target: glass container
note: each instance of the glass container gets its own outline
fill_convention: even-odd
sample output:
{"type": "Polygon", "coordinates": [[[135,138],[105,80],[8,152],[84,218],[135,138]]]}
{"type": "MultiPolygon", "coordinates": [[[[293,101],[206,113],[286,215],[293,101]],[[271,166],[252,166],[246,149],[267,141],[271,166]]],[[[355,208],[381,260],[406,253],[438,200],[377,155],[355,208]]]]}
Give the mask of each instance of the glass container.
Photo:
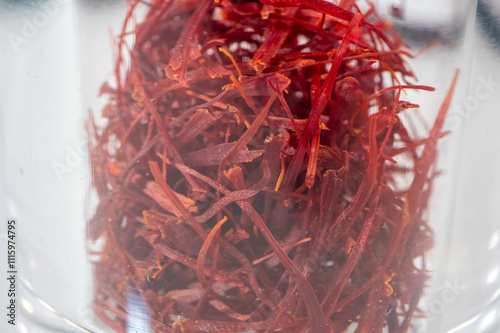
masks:
{"type": "MultiPolygon", "coordinates": [[[[278,316],[276,327],[288,332],[365,332],[368,321],[384,332],[498,332],[500,279],[500,217],[496,204],[500,199],[497,121],[495,97],[500,86],[499,35],[500,10],[494,1],[374,1],[375,12],[368,1],[333,1],[334,5],[368,14],[365,20],[320,1],[263,1],[229,1],[201,2],[172,0],[143,2],[46,0],[30,1],[0,1],[0,78],[0,148],[2,244],[9,245],[8,221],[15,221],[15,270],[5,266],[4,273],[15,277],[15,297],[6,295],[11,282],[2,278],[2,303],[16,301],[15,326],[2,319],[2,332],[254,332],[264,332],[278,316]],[[408,155],[378,156],[393,182],[386,183],[378,204],[371,193],[351,226],[331,244],[313,250],[341,214],[349,214],[348,205],[361,201],[357,196],[363,174],[381,167],[369,163],[368,151],[385,144],[362,121],[377,129],[377,121],[388,121],[379,131],[406,129],[414,142],[414,156],[432,155],[436,162],[429,170],[415,168],[408,155]],[[322,100],[313,88],[324,90],[346,36],[351,39],[343,50],[353,58],[338,66],[342,81],[327,97],[326,110],[337,103],[335,96],[350,99],[342,87],[354,84],[381,89],[402,84],[399,100],[419,105],[402,106],[396,122],[395,113],[384,113],[359,94],[342,107],[348,109],[366,102],[365,118],[335,123],[325,111],[317,120],[317,129],[305,121],[322,100]],[[404,63],[412,69],[394,82],[392,58],[374,54],[364,69],[352,69],[358,58],[385,43],[383,39],[364,41],[363,32],[394,31],[389,40],[405,42],[404,63]],[[384,256],[404,233],[404,226],[418,215],[422,219],[422,243],[413,246],[423,254],[401,259],[403,269],[380,273],[384,256]],[[335,212],[326,214],[324,202],[346,170],[352,170],[351,189],[343,192],[335,212]],[[377,274],[372,287],[335,311],[321,324],[333,295],[338,291],[337,303],[344,301],[377,274]],[[293,32],[300,26],[326,38],[337,38],[331,47],[303,47],[315,37],[293,32]],[[341,128],[353,143],[337,150],[323,148],[335,133],[341,128]],[[444,102],[449,101],[447,116],[437,135],[428,139],[444,102]],[[226,207],[196,228],[188,216],[198,219],[212,207],[226,207]],[[369,302],[382,302],[387,309],[384,322],[371,317],[377,307],[369,302]],[[428,197],[430,203],[412,211],[409,197],[428,197]],[[251,217],[249,202],[269,229],[267,234],[251,217]],[[213,77],[208,81],[196,82],[198,64],[213,77]],[[212,79],[221,82],[217,90],[227,94],[213,102],[212,79]],[[209,189],[205,196],[188,189],[191,181],[209,189]],[[301,170],[296,182],[288,185],[292,164],[301,170]],[[179,110],[189,110],[199,118],[181,121],[179,110]],[[250,61],[262,44],[270,45],[258,61],[250,61]],[[249,148],[225,159],[237,142],[249,148]],[[316,174],[312,174],[313,148],[320,152],[316,174]],[[268,75],[275,60],[281,60],[280,75],[268,75]],[[425,186],[411,187],[420,172],[425,173],[425,186]],[[160,129],[163,123],[173,137],[169,147],[160,129]],[[218,192],[203,182],[203,175],[219,183],[218,192]],[[212,25],[200,25],[192,18],[199,14],[202,21],[208,16],[212,25]],[[453,96],[448,95],[457,67],[459,72],[453,96]],[[303,163],[292,163],[301,152],[300,142],[304,139],[303,163]],[[302,139],[309,127],[323,134],[302,139]],[[260,120],[258,136],[244,140],[260,120]],[[266,20],[271,22],[265,29],[246,32],[266,20]],[[225,20],[235,24],[219,39],[225,20]],[[144,157],[140,149],[148,145],[157,151],[144,157]],[[395,165],[410,171],[390,176],[395,165]],[[289,30],[289,37],[281,39],[271,33],[289,30]],[[176,58],[186,60],[186,81],[182,76],[183,62],[172,62],[176,58]],[[393,204],[398,222],[386,217],[393,204]],[[368,67],[383,75],[361,75],[368,67]],[[238,40],[246,33],[256,45],[238,40]],[[296,38],[295,49],[280,48],[296,38]],[[141,40],[157,28],[164,33],[141,40]],[[179,40],[198,46],[188,51],[179,40]],[[217,151],[206,149],[222,138],[217,151]],[[338,283],[330,288],[325,273],[338,283]],[[168,40],[163,49],[153,47],[163,40],[168,40]],[[313,225],[329,214],[326,224],[313,225]],[[310,60],[324,63],[316,70],[310,60]],[[287,117],[286,104],[296,122],[287,117]],[[286,72],[286,65],[300,68],[286,72]],[[308,300],[312,290],[317,302],[308,300]],[[159,67],[147,67],[154,59],[159,67]],[[140,63],[143,77],[135,70],[140,63]],[[300,58],[290,56],[299,49],[300,58]],[[310,93],[309,105],[303,100],[310,93]]],[[[382,96],[396,97],[398,88],[373,99],[391,106],[382,96]]],[[[398,142],[404,132],[391,139],[398,142]]]]}

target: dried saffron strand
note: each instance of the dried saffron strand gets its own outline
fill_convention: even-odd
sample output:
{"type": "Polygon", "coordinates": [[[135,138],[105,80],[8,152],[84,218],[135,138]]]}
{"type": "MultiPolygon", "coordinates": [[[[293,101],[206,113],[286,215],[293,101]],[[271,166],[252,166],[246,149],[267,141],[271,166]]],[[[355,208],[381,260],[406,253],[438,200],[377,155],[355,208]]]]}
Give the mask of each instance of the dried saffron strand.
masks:
{"type": "Polygon", "coordinates": [[[87,126],[92,137],[91,154],[95,187],[100,200],[96,215],[89,222],[89,239],[102,243],[101,259],[94,263],[96,280],[94,308],[100,319],[116,332],[127,332],[127,296],[132,287],[146,303],[152,332],[341,332],[358,325],[354,332],[409,331],[428,273],[412,263],[432,244],[432,234],[425,218],[435,170],[436,149],[456,81],[456,76],[427,138],[417,137],[398,120],[401,112],[412,114],[417,105],[400,100],[403,89],[432,90],[431,86],[413,84],[413,74],[405,59],[413,56],[370,5],[365,13],[360,11],[359,1],[341,1],[338,5],[321,0],[208,1],[152,0],[146,7],[146,15],[135,23],[135,14],[142,2],[131,2],[119,38],[115,75],[118,81],[116,90],[105,84],[101,90],[110,97],[102,115],[110,122],[106,127],[87,126]],[[125,36],[134,34],[135,45],[125,45],[125,36]],[[123,59],[130,59],[130,70],[124,72],[123,59]],[[401,174],[412,181],[400,187],[401,174]],[[405,166],[395,163],[401,158],[408,162],[405,166]],[[391,84],[381,78],[389,75],[391,84]]]}
{"type": "Polygon", "coordinates": [[[202,285],[205,289],[208,285],[204,272],[204,266],[206,255],[213,239],[215,235],[220,229],[221,226],[227,221],[227,217],[222,218],[210,232],[207,237],[200,251],[198,256],[197,267],[197,275],[198,279],[202,285]]]}
{"type": "MultiPolygon", "coordinates": [[[[253,264],[256,265],[264,261],[265,261],[275,255],[275,253],[273,252],[263,257],[253,261],[253,264]]],[[[294,244],[286,246],[283,247],[284,250],[287,250],[303,243],[307,242],[311,240],[310,238],[306,238],[302,240],[297,242],[294,244]]]]}
{"type": "Polygon", "coordinates": [[[259,114],[255,120],[245,133],[241,135],[241,136],[236,143],[230,150],[223,158],[220,164],[219,169],[220,174],[222,174],[225,167],[231,160],[236,154],[236,153],[249,143],[249,142],[256,133],[259,128],[266,117],[271,106],[275,99],[273,96],[268,102],[264,108],[259,114]]]}

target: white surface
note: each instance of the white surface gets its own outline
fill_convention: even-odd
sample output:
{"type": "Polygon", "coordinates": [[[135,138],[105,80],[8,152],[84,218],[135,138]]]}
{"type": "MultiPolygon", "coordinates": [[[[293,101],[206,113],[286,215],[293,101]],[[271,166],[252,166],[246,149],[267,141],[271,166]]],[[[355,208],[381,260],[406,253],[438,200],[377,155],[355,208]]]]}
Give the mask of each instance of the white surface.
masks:
{"type": "MultiPolygon", "coordinates": [[[[85,222],[90,213],[85,205],[89,179],[87,173],[85,155],[77,150],[84,139],[83,123],[87,107],[98,104],[94,93],[102,81],[111,62],[111,56],[106,54],[108,61],[98,69],[89,67],[109,42],[108,35],[95,36],[103,20],[109,19],[104,12],[102,17],[95,17],[76,26],[74,19],[75,9],[72,2],[60,6],[59,12],[16,52],[7,38],[9,32],[21,32],[23,27],[22,14],[3,11],[0,18],[0,147],[8,158],[0,160],[0,173],[12,198],[7,204],[10,212],[0,211],[2,220],[0,232],[0,267],[4,273],[4,222],[7,214],[20,222],[18,233],[22,239],[21,250],[18,254],[21,274],[46,301],[72,319],[86,321],[89,315],[85,307],[91,295],[89,281],[91,276],[85,255],[85,222]],[[54,163],[69,166],[70,170],[58,176],[54,169],[54,163]],[[83,68],[85,86],[81,88],[79,68],[83,68]],[[79,59],[84,47],[88,47],[87,58],[79,59]]],[[[425,323],[432,333],[448,332],[477,333],[495,332],[495,320],[500,317],[498,306],[482,312],[485,305],[494,302],[500,292],[500,185],[500,133],[499,86],[488,98],[478,99],[478,104],[467,113],[455,112],[454,122],[448,122],[458,135],[462,135],[460,166],[456,180],[434,204],[445,204],[444,196],[450,199],[455,208],[452,216],[445,216],[436,231],[438,238],[451,240],[451,246],[446,254],[446,266],[432,282],[435,288],[426,300],[431,304],[430,317],[425,323]],[[475,325],[451,329],[466,320],[474,321],[475,325]]],[[[500,50],[492,48],[477,36],[474,47],[475,59],[469,87],[460,92],[462,99],[476,95],[476,89],[485,79],[500,83],[500,50]]],[[[461,58],[441,58],[437,57],[427,70],[435,71],[436,81],[441,67],[455,67],[461,58]]],[[[4,278],[0,278],[1,304],[5,298],[4,278]]],[[[18,305],[24,304],[25,312],[30,309],[28,299],[24,302],[18,297],[18,305]]],[[[0,332],[11,332],[5,325],[3,318],[0,323],[0,332]]],[[[442,89],[446,89],[451,77],[442,78],[442,89]]],[[[72,325],[62,325],[62,331],[72,331],[72,325]]],[[[438,100],[427,100],[428,105],[438,105],[438,100]]],[[[443,155],[458,153],[450,150],[443,155]]],[[[0,192],[1,203],[6,201],[0,192]]],[[[37,7],[29,13],[36,13],[37,7]]]]}
{"type": "MultiPolygon", "coordinates": [[[[84,117],[82,111],[79,90],[80,83],[76,31],[73,6],[74,2],[65,1],[53,2],[51,7],[20,7],[10,10],[2,9],[2,35],[0,84],[1,96],[0,100],[3,159],[3,175],[5,189],[9,195],[4,202],[7,207],[7,215],[17,219],[18,291],[22,280],[26,281],[39,297],[71,318],[79,317],[78,306],[86,302],[90,292],[89,285],[90,270],[86,263],[85,236],[85,196],[88,180],[84,155],[71,156],[68,149],[76,151],[79,143],[85,139],[82,126],[84,117]],[[70,171],[59,179],[54,169],[55,163],[69,164],[70,171]],[[19,38],[20,43],[12,42],[13,38],[19,38]]],[[[38,309],[37,305],[23,295],[18,295],[17,300],[18,307],[17,320],[22,320],[21,304],[26,309],[38,309]]],[[[2,261],[6,252],[2,251],[2,261]]]]}

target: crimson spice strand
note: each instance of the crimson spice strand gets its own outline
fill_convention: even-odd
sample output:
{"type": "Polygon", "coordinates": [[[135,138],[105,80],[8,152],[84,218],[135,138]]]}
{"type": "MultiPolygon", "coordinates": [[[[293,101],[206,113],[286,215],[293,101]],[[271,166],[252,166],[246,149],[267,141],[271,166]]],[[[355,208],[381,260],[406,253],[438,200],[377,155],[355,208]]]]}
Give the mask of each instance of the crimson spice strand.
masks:
{"type": "Polygon", "coordinates": [[[416,137],[400,120],[401,112],[410,117],[418,113],[418,105],[400,99],[408,89],[432,91],[431,87],[412,84],[415,78],[405,59],[412,56],[400,37],[377,14],[373,6],[361,13],[357,1],[341,0],[337,5],[321,0],[214,1],[210,0],[156,0],[131,3],[118,40],[118,55],[115,68],[116,86],[104,84],[100,92],[110,100],[102,112],[108,124],[99,129],[90,121],[94,187],[100,199],[96,213],[89,223],[89,238],[102,246],[94,263],[95,285],[94,309],[99,319],[118,332],[127,332],[132,323],[157,332],[342,332],[353,326],[355,332],[408,332],[413,317],[425,315],[417,308],[428,275],[425,269],[425,254],[432,245],[432,232],[425,218],[435,170],[436,149],[457,76],[427,137],[416,137]],[[137,23],[134,17],[139,7],[146,7],[146,15],[137,23]],[[132,35],[136,39],[132,46],[125,40],[132,35]]]}

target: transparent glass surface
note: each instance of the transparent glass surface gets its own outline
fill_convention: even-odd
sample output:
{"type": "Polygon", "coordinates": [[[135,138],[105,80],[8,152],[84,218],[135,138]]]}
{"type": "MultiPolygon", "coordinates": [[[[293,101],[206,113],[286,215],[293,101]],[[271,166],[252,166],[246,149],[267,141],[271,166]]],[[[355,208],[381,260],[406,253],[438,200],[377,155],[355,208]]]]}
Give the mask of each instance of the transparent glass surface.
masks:
{"type": "Polygon", "coordinates": [[[17,236],[18,286],[17,301],[18,311],[17,332],[43,332],[72,331],[71,321],[77,321],[84,325],[91,321],[85,306],[90,299],[91,283],[85,236],[86,210],[85,195],[89,186],[89,175],[87,166],[86,139],[82,127],[85,117],[82,106],[77,20],[73,1],[1,1],[1,17],[2,45],[0,49],[2,61],[1,74],[5,79],[2,83],[1,125],[2,143],[2,188],[6,193],[3,202],[2,216],[18,220],[17,236]]]}
{"type": "MultiPolygon", "coordinates": [[[[115,37],[121,30],[127,10],[126,1],[5,1],[0,1],[0,152],[2,220],[13,217],[18,223],[18,323],[14,329],[2,320],[1,332],[114,332],[111,328],[100,321],[93,306],[95,279],[92,262],[99,259],[99,243],[88,243],[87,223],[96,212],[98,199],[92,186],[86,126],[91,112],[98,127],[106,123],[100,116],[107,99],[97,95],[104,81],[112,81],[116,54],[115,37]]],[[[495,0],[480,1],[477,9],[474,1],[391,1],[377,0],[376,4],[382,16],[389,18],[415,54],[434,43],[433,47],[409,61],[421,84],[436,87],[436,92],[406,91],[405,100],[419,104],[422,118],[431,125],[449,87],[455,68],[460,68],[460,79],[444,129],[451,132],[439,142],[439,168],[443,172],[435,179],[428,220],[434,232],[434,246],[429,253],[427,261],[430,276],[420,305],[426,316],[413,318],[415,332],[443,333],[448,332],[500,332],[500,211],[497,206],[500,201],[500,136],[497,128],[500,121],[497,98],[500,94],[500,7],[495,0]]],[[[148,332],[148,318],[144,314],[144,300],[131,291],[130,295],[128,331],[148,332]]],[[[6,241],[3,221],[0,241],[6,241]]],[[[415,130],[424,133],[428,130],[415,124],[415,130]]]]}

